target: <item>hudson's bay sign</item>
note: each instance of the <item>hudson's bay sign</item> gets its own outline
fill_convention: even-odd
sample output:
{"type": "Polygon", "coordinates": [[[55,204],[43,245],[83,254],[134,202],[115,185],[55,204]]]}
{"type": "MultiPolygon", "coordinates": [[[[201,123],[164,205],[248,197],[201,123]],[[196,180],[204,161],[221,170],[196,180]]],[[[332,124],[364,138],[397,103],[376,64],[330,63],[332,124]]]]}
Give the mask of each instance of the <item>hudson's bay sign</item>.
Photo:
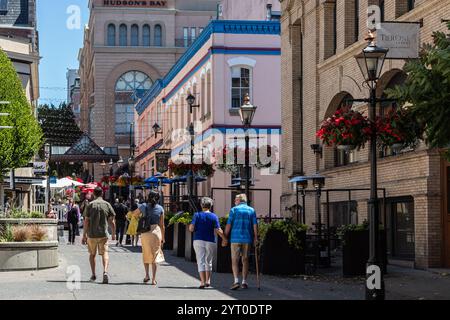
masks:
{"type": "Polygon", "coordinates": [[[167,1],[159,1],[139,0],[104,0],[103,3],[104,6],[119,7],[166,7],[167,3],[167,1]]]}

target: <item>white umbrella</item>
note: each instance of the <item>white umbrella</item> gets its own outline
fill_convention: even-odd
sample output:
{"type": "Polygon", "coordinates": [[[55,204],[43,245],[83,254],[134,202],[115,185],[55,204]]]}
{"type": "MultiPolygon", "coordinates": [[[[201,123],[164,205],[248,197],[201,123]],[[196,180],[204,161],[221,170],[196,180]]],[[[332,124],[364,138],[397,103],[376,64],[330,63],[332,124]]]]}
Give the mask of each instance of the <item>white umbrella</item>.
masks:
{"type": "MultiPolygon", "coordinates": [[[[57,180],[56,184],[50,184],[50,188],[62,188],[71,187],[84,186],[84,184],[77,181],[66,178],[62,178],[57,180]]],[[[47,180],[45,180],[42,182],[42,186],[45,187],[47,186],[47,180]]]]}

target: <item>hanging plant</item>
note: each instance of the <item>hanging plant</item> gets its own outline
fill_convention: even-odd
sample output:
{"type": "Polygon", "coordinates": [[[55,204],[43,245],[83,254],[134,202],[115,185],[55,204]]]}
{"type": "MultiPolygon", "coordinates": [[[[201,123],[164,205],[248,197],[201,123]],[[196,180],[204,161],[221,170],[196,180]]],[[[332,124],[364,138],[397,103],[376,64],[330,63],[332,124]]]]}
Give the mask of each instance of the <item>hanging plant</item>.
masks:
{"type": "Polygon", "coordinates": [[[193,170],[194,174],[199,176],[208,177],[213,176],[213,175],[215,171],[212,164],[207,164],[209,163],[204,162],[201,164],[194,164],[194,165],[182,163],[178,164],[174,163],[175,162],[170,162],[169,164],[169,168],[172,173],[176,176],[185,176],[191,171],[189,170],[193,170]]]}
{"type": "Polygon", "coordinates": [[[319,130],[316,134],[323,142],[326,146],[350,146],[359,149],[365,145],[369,138],[372,131],[370,122],[367,117],[358,111],[352,110],[350,106],[346,106],[337,110],[333,116],[323,121],[319,130]]]}
{"type": "Polygon", "coordinates": [[[377,118],[376,124],[378,141],[378,145],[382,148],[395,145],[398,145],[400,149],[409,148],[415,148],[423,136],[424,131],[423,127],[419,124],[414,116],[407,109],[391,110],[386,116],[377,118]]]}
{"type": "Polygon", "coordinates": [[[251,148],[246,151],[245,149],[237,147],[231,148],[226,146],[219,152],[213,154],[216,160],[216,167],[220,170],[224,172],[230,173],[231,175],[235,175],[239,173],[241,167],[245,165],[245,158],[239,155],[245,155],[248,159],[249,157],[250,165],[258,169],[269,168],[272,166],[272,146],[266,145],[259,148],[251,148]],[[266,158],[270,158],[271,161],[263,161],[262,155],[266,158]],[[220,158],[221,163],[217,163],[220,158]],[[230,157],[233,156],[233,159],[230,157]]]}

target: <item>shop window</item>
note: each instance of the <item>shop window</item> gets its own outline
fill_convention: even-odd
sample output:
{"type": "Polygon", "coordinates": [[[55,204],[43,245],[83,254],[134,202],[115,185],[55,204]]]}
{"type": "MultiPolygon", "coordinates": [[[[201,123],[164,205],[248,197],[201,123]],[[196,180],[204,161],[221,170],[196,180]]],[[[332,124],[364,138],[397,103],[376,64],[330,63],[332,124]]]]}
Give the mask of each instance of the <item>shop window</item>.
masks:
{"type": "Polygon", "coordinates": [[[0,12],[4,12],[8,11],[8,0],[0,0],[0,12]]]}

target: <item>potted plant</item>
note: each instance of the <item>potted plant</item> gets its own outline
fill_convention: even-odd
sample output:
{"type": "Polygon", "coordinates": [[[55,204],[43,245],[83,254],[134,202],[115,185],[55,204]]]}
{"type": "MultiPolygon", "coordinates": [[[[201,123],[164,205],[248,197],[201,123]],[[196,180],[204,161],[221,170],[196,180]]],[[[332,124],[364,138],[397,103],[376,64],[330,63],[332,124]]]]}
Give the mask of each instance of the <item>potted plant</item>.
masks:
{"type": "Polygon", "coordinates": [[[333,116],[323,121],[319,130],[316,134],[327,146],[335,146],[339,149],[342,149],[348,151],[356,148],[359,149],[365,145],[369,138],[372,131],[371,124],[367,117],[358,111],[352,110],[350,106],[346,106],[337,110],[333,116]]]}
{"type": "Polygon", "coordinates": [[[407,148],[415,148],[422,137],[424,132],[423,126],[418,123],[418,122],[411,112],[406,109],[391,110],[385,117],[378,117],[376,121],[378,144],[381,148],[391,147],[396,151],[407,148]]]}
{"type": "Polygon", "coordinates": [[[165,238],[164,249],[167,250],[173,250],[174,236],[174,225],[170,224],[170,220],[176,215],[173,213],[169,213],[165,214],[165,238]]]}
{"type": "Polygon", "coordinates": [[[186,227],[192,220],[192,215],[189,213],[179,213],[172,217],[169,221],[169,225],[173,225],[173,254],[178,257],[185,257],[185,253],[186,227]]]}
{"type": "MultiPolygon", "coordinates": [[[[222,239],[221,237],[217,237],[217,253],[215,261],[215,272],[222,273],[232,273],[231,258],[231,249],[230,245],[229,245],[225,247],[222,246],[222,239]]],[[[225,228],[228,220],[228,216],[224,217],[219,218],[220,225],[223,231],[225,231],[225,228]]]]}
{"type": "Polygon", "coordinates": [[[305,247],[307,226],[291,220],[279,220],[269,223],[262,222],[259,226],[259,232],[261,244],[261,272],[264,274],[292,275],[299,274],[304,274],[305,270],[305,247]]]}
{"type": "MultiPolygon", "coordinates": [[[[365,276],[367,264],[369,257],[369,223],[365,220],[364,223],[359,225],[348,225],[341,228],[340,227],[339,234],[342,239],[343,277],[359,276],[365,276]]],[[[380,243],[380,255],[382,258],[382,262],[383,272],[386,273],[387,258],[386,251],[386,234],[382,227],[380,227],[380,233],[379,237],[380,243]]]]}

